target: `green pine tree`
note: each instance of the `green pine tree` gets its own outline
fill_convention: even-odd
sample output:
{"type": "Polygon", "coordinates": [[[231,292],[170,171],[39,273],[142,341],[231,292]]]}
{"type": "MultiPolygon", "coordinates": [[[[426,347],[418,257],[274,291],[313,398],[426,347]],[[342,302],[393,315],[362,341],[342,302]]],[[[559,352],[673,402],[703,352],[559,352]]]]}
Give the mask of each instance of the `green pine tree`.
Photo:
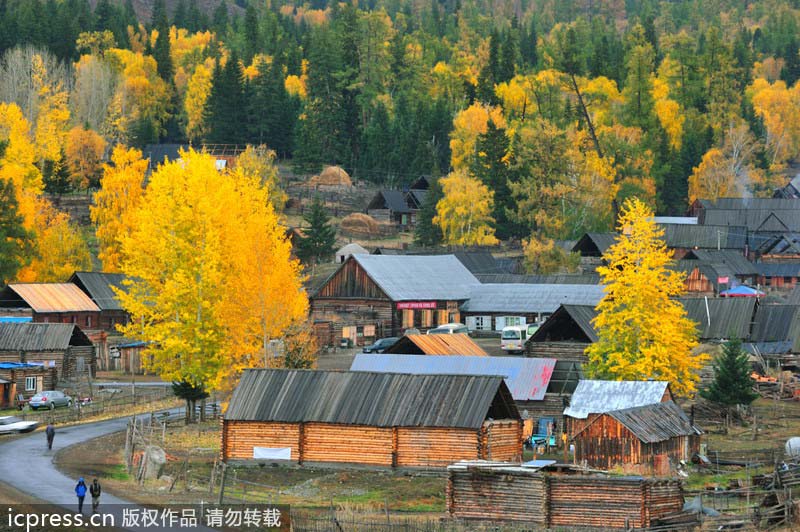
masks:
{"type": "Polygon", "coordinates": [[[34,234],[23,227],[23,217],[19,214],[17,201],[13,181],[0,179],[0,285],[7,283],[15,278],[17,272],[29,262],[34,246],[34,234]]]}
{"type": "Polygon", "coordinates": [[[708,388],[699,392],[702,397],[712,402],[727,406],[748,405],[754,401],[758,396],[753,389],[754,382],[751,376],[751,369],[747,354],[742,350],[741,339],[732,339],[724,344],[722,353],[713,361],[714,373],[714,380],[708,388]]]}
{"type": "Polygon", "coordinates": [[[313,265],[332,256],[335,250],[335,229],[329,224],[329,216],[319,196],[315,196],[308,212],[304,214],[303,218],[306,224],[304,231],[306,235],[298,244],[298,256],[303,263],[313,265]]]}
{"type": "Polygon", "coordinates": [[[443,198],[443,192],[438,179],[435,178],[430,180],[430,186],[425,196],[424,202],[420,210],[417,214],[417,220],[414,235],[414,240],[415,244],[425,247],[432,247],[442,244],[443,237],[440,226],[433,223],[433,219],[436,215],[436,204],[443,198]]]}

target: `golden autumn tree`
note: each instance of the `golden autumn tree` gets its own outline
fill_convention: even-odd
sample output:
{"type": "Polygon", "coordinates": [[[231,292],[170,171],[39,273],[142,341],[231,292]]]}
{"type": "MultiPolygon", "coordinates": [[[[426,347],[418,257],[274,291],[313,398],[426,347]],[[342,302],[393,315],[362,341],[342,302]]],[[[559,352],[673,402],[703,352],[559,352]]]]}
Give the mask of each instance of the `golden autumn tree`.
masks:
{"type": "Polygon", "coordinates": [[[145,194],[134,214],[131,234],[122,238],[123,272],[133,279],[119,295],[122,305],[134,318],[122,333],[148,342],[149,368],[168,380],[181,383],[196,390],[210,390],[226,387],[243,367],[249,367],[261,360],[263,340],[279,337],[288,324],[305,314],[307,302],[300,285],[299,266],[289,258],[289,248],[270,203],[267,192],[257,177],[238,172],[217,172],[212,156],[191,151],[181,153],[182,162],[166,163],[151,175],[145,194]]]}
{"type": "Polygon", "coordinates": [[[71,180],[74,187],[80,189],[86,189],[97,184],[102,165],[102,158],[107,144],[104,138],[92,130],[77,126],[69,131],[67,135],[65,153],[71,176],[71,180]]]}
{"type": "Polygon", "coordinates": [[[493,226],[494,220],[491,216],[493,205],[493,192],[478,180],[468,176],[465,171],[456,171],[439,181],[443,190],[443,198],[436,204],[436,215],[432,222],[441,228],[445,243],[455,245],[469,246],[474,245],[494,245],[498,243],[493,226]]]}
{"type": "Polygon", "coordinates": [[[17,197],[19,212],[23,216],[26,229],[33,229],[36,211],[35,198],[44,191],[44,185],[41,173],[35,164],[36,160],[35,148],[31,140],[30,125],[17,105],[0,103],[0,141],[6,145],[0,158],[0,179],[9,180],[13,182],[17,197]]]}
{"type": "Polygon", "coordinates": [[[112,152],[110,164],[103,165],[103,175],[100,188],[94,195],[94,204],[90,208],[90,216],[95,225],[99,248],[98,256],[102,263],[104,271],[113,272],[119,271],[121,266],[121,248],[122,238],[130,234],[133,228],[133,214],[138,207],[144,194],[143,184],[149,161],[143,159],[141,150],[117,145],[112,152]]]}
{"type": "Polygon", "coordinates": [[[453,130],[450,135],[451,159],[453,168],[457,170],[469,167],[475,154],[475,145],[479,136],[487,132],[490,118],[497,128],[503,129],[507,126],[500,107],[489,107],[476,103],[457,114],[453,121],[453,130]]]}
{"type": "Polygon", "coordinates": [[[598,268],[606,294],[597,307],[598,314],[593,323],[600,339],[585,350],[590,360],[585,370],[593,378],[620,380],[639,380],[652,379],[668,381],[676,395],[687,396],[694,392],[699,378],[698,371],[707,357],[703,355],[693,356],[692,351],[697,345],[697,324],[688,318],[682,305],[673,298],[684,293],[684,280],[682,274],[669,269],[672,260],[663,238],[663,231],[652,221],[653,211],[639,200],[634,198],[625,201],[621,209],[618,228],[620,233],[615,243],[603,255],[607,265],[598,268]]]}

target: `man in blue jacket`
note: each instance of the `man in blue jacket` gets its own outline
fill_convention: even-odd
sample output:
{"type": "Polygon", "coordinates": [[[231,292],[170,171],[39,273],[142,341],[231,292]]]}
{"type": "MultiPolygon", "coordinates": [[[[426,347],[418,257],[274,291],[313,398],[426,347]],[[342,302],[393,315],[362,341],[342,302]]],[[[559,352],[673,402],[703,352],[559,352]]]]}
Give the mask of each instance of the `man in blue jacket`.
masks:
{"type": "Polygon", "coordinates": [[[84,481],[84,477],[80,477],[77,484],[75,488],[75,492],[78,499],[78,503],[79,513],[83,513],[83,505],[85,497],[87,491],[87,487],[84,481]]]}

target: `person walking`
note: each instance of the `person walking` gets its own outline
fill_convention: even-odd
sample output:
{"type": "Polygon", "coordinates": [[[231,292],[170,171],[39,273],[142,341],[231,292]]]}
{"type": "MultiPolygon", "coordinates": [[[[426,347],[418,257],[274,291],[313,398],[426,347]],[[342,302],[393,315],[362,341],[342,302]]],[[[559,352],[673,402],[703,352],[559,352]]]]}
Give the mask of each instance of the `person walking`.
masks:
{"type": "Polygon", "coordinates": [[[80,477],[77,484],[75,488],[75,492],[78,499],[78,503],[79,513],[83,513],[83,505],[87,489],[85,482],[83,477],[80,477]]]}
{"type": "Polygon", "coordinates": [[[89,488],[90,493],[92,498],[92,513],[96,513],[99,503],[101,492],[101,486],[99,483],[97,478],[94,478],[92,483],[89,488]]]}
{"type": "Polygon", "coordinates": [[[55,430],[53,424],[49,423],[46,428],[46,436],[48,448],[48,450],[51,450],[55,434],[55,430]]]}

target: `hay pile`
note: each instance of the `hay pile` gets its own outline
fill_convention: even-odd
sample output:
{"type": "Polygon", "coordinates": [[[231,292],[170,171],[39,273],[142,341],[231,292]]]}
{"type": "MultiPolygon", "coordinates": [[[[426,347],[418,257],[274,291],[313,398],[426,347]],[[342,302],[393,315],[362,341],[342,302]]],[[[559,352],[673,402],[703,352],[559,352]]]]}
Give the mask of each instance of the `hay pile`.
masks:
{"type": "Polygon", "coordinates": [[[312,177],[309,181],[309,185],[314,186],[323,186],[346,187],[352,186],[352,181],[349,175],[341,168],[337,166],[328,166],[318,175],[312,177]]]}
{"type": "Polygon", "coordinates": [[[354,213],[345,217],[341,222],[340,229],[350,235],[359,236],[370,238],[377,237],[381,235],[380,227],[378,223],[374,218],[362,213],[354,213]]]}

